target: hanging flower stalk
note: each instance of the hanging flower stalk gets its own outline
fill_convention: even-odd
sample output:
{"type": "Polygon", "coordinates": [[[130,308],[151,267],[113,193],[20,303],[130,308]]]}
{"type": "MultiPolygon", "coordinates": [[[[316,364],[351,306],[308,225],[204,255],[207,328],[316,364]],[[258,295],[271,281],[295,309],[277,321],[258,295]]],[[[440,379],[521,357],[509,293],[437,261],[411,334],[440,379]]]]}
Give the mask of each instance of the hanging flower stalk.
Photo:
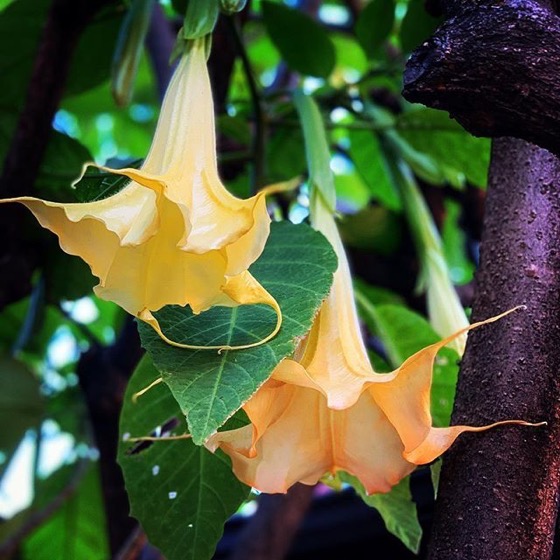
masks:
{"type": "MultiPolygon", "coordinates": [[[[99,297],[116,303],[136,317],[152,326],[165,341],[175,346],[189,348],[200,348],[175,342],[166,337],[153,313],[167,305],[189,305],[196,314],[216,305],[231,306],[262,303],[271,306],[277,314],[277,323],[270,335],[256,343],[232,348],[245,348],[264,343],[278,333],[282,317],[278,304],[247,270],[261,254],[269,233],[270,221],[264,197],[269,193],[291,187],[290,183],[272,186],[245,200],[238,199],[228,192],[218,177],[213,102],[206,60],[205,40],[192,41],[180,61],[165,96],[151,148],[141,168],[111,169],[99,166],[103,170],[128,177],[131,182],[117,194],[103,200],[87,203],[62,204],[29,197],[6,199],[2,203],[16,202],[25,205],[43,226],[56,234],[63,250],[84,260],[101,282],[93,289],[99,297]]],[[[203,348],[233,349],[228,346],[207,346],[203,348]]]]}
{"type": "MultiPolygon", "coordinates": [[[[461,426],[433,428],[430,410],[430,393],[434,360],[440,349],[471,329],[498,319],[503,315],[472,325],[416,353],[391,373],[379,374],[372,369],[362,337],[353,295],[351,272],[329,202],[335,194],[322,192],[329,182],[316,183],[312,179],[311,214],[313,226],[327,237],[337,254],[339,264],[330,294],[323,304],[308,335],[299,345],[291,359],[282,361],[265,384],[243,407],[251,423],[243,428],[217,433],[206,444],[211,451],[220,448],[231,457],[235,474],[243,482],[267,493],[286,492],[294,483],[315,484],[326,475],[345,471],[357,477],[369,494],[387,491],[419,465],[431,462],[449,448],[458,436],[465,431],[477,432],[502,424],[528,424],[517,419],[479,427],[461,426]]],[[[300,98],[296,102],[305,121],[312,100],[300,98]]],[[[306,135],[307,145],[312,140],[306,135]]]]}
{"type": "MultiPolygon", "coordinates": [[[[421,264],[420,279],[417,287],[426,294],[428,317],[435,331],[442,337],[447,337],[468,326],[469,322],[451,279],[448,265],[445,259],[441,238],[426,203],[410,170],[404,162],[398,160],[397,154],[389,147],[386,151],[387,158],[392,172],[393,178],[399,189],[421,264]]],[[[455,349],[460,357],[464,353],[467,336],[466,332],[452,339],[449,346],[455,349]]]]}

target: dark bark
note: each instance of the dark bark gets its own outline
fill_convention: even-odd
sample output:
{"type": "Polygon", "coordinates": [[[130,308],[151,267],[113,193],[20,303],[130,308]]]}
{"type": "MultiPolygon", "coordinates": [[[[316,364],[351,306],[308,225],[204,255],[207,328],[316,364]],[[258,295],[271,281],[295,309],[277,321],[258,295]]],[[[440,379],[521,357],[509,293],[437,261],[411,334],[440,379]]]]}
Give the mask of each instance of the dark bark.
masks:
{"type": "Polygon", "coordinates": [[[494,142],[479,270],[476,277],[477,291],[473,308],[473,320],[481,320],[523,303],[528,308],[471,333],[461,370],[452,423],[481,425],[500,420],[518,418],[536,422],[547,420],[548,426],[539,428],[512,426],[499,428],[483,433],[462,436],[445,457],[437,503],[429,559],[434,560],[545,560],[551,556],[559,496],[560,468],[560,378],[557,373],[560,359],[560,252],[557,245],[560,234],[560,161],[548,152],[519,140],[503,139],[494,142]]]}
{"type": "Polygon", "coordinates": [[[547,6],[534,0],[506,0],[502,2],[480,2],[449,0],[445,4],[448,17],[431,38],[414,51],[406,66],[403,95],[410,101],[422,103],[435,108],[446,110],[471,133],[477,136],[499,137],[508,136],[522,138],[560,155],[560,81],[557,69],[560,58],[560,18],[547,6]]]}

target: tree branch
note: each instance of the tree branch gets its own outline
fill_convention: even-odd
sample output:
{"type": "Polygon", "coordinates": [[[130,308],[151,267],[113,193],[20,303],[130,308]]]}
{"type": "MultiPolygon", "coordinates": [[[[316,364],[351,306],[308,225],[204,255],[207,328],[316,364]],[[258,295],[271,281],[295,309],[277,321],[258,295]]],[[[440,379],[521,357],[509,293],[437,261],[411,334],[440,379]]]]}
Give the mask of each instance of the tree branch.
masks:
{"type": "Polygon", "coordinates": [[[477,291],[473,307],[473,321],[484,319],[520,304],[528,305],[526,310],[471,333],[460,374],[452,424],[482,425],[499,420],[519,418],[531,421],[548,421],[548,427],[503,427],[481,434],[462,436],[444,458],[432,535],[430,560],[512,559],[545,560],[551,558],[560,482],[560,407],[560,378],[557,373],[560,362],[560,252],[556,247],[560,232],[560,161],[546,151],[519,140],[503,139],[494,142],[479,270],[476,277],[477,291]]]}
{"type": "Polygon", "coordinates": [[[404,76],[404,98],[446,111],[475,136],[499,137],[508,136],[520,138],[536,144],[560,155],[560,80],[557,70],[560,53],[560,18],[548,7],[533,0],[506,0],[502,2],[464,2],[457,0],[448,0],[445,5],[449,17],[429,40],[415,50],[407,64],[404,76]]]}

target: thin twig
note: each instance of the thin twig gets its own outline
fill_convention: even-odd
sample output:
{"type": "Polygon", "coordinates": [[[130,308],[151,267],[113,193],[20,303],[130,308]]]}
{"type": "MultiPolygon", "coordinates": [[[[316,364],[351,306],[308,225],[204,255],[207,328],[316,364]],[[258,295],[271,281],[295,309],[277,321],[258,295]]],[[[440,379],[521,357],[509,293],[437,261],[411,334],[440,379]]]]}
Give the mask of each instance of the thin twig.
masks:
{"type": "Polygon", "coordinates": [[[15,356],[26,347],[33,334],[42,305],[44,301],[45,284],[43,274],[38,279],[34,286],[29,299],[29,303],[23,323],[20,328],[16,339],[12,346],[11,351],[12,356],[15,356]]]}
{"type": "Polygon", "coordinates": [[[255,130],[252,147],[253,157],[253,164],[251,180],[251,192],[255,192],[264,185],[266,174],[266,161],[265,157],[266,135],[266,122],[262,99],[241,35],[240,31],[234,18],[225,18],[232,33],[237,50],[240,57],[250,93],[254,116],[255,130]]]}

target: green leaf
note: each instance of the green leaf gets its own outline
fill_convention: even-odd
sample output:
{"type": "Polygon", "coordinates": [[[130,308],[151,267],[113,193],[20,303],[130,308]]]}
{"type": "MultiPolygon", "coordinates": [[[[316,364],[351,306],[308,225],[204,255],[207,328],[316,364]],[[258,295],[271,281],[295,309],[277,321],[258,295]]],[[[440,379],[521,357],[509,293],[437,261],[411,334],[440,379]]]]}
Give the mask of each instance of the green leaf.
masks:
{"type": "Polygon", "coordinates": [[[70,96],[79,94],[95,87],[109,79],[113,57],[125,12],[120,5],[116,3],[99,13],[96,17],[86,28],[84,32],[80,37],[76,50],[73,55],[65,88],[65,95],[70,96]]]}
{"type": "Polygon", "coordinates": [[[134,444],[122,440],[129,436],[143,436],[152,433],[157,426],[163,426],[172,418],[180,419],[174,433],[184,433],[184,423],[180,409],[166,386],[161,384],[153,389],[136,404],[132,403],[132,396],[159,375],[147,356],[140,363],[129,383],[124,400],[120,424],[120,440],[118,461],[123,471],[131,506],[131,514],[140,521],[151,543],[160,548],[168,560],[210,560],[223,531],[223,524],[238,508],[248,496],[249,488],[237,480],[232,471],[228,457],[220,451],[214,454],[188,440],[164,441],[151,444],[134,444]]]}
{"type": "MultiPolygon", "coordinates": [[[[372,304],[363,293],[358,290],[356,294],[359,311],[371,331],[377,334],[383,343],[392,367],[398,367],[409,357],[423,348],[436,342],[440,339],[425,318],[403,306],[390,304],[376,305],[372,304]]],[[[458,374],[457,353],[449,348],[442,348],[438,354],[434,367],[431,395],[431,409],[434,425],[439,426],[449,426],[458,374]]]]}
{"type": "Polygon", "coordinates": [[[119,33],[117,44],[114,50],[111,69],[111,87],[115,101],[121,107],[127,106],[132,98],[138,69],[142,55],[147,34],[152,16],[155,0],[133,0],[122,23],[119,33]]]}
{"type": "MultiPolygon", "coordinates": [[[[81,202],[89,202],[101,200],[109,197],[115,194],[121,190],[130,182],[129,178],[119,175],[101,170],[94,166],[88,166],[85,173],[81,179],[75,183],[75,196],[81,202]]],[[[127,167],[139,168],[144,160],[140,159],[128,163],[127,167]]]]}
{"type": "Polygon", "coordinates": [[[437,499],[440,478],[442,465],[442,460],[440,458],[430,465],[430,472],[432,484],[434,492],[434,499],[437,499]]]}
{"type": "Polygon", "coordinates": [[[78,178],[85,163],[93,159],[90,153],[81,143],[67,135],[53,130],[44,156],[36,182],[35,188],[40,196],[52,200],[64,202],[76,202],[76,197],[71,186],[73,181],[78,178]]]}
{"type": "MultiPolygon", "coordinates": [[[[384,140],[390,143],[392,150],[398,158],[402,158],[410,167],[417,176],[425,181],[435,185],[443,185],[448,178],[432,156],[412,146],[402,135],[395,131],[389,131],[384,134],[384,140]]],[[[391,166],[390,161],[387,166],[391,166]]]]}
{"type": "Polygon", "coordinates": [[[342,211],[348,214],[352,214],[366,209],[371,199],[370,190],[361,177],[354,168],[347,173],[338,173],[334,174],[334,181],[338,206],[342,211]]]}
{"type": "Polygon", "coordinates": [[[424,5],[424,0],[409,0],[408,9],[401,24],[400,33],[400,42],[404,52],[410,52],[431,36],[437,27],[443,20],[443,18],[435,18],[428,14],[424,5]]]}
{"type": "Polygon", "coordinates": [[[366,73],[369,67],[369,62],[363,50],[356,39],[349,35],[341,33],[335,33],[331,32],[329,35],[335,47],[336,70],[342,72],[349,81],[357,80],[361,76],[366,73]]]}
{"type": "Polygon", "coordinates": [[[5,356],[0,356],[0,425],[4,427],[0,433],[0,451],[8,457],[13,453],[27,430],[31,428],[37,428],[40,423],[44,408],[44,401],[40,393],[38,380],[24,364],[12,358],[5,356]]]}
{"type": "Polygon", "coordinates": [[[27,89],[26,89],[39,41],[40,33],[50,4],[50,0],[18,0],[6,7],[0,14],[0,74],[2,78],[2,86],[0,90],[0,105],[8,107],[20,107],[24,102],[27,89]]]}
{"type": "Polygon", "coordinates": [[[448,265],[451,280],[455,284],[465,284],[473,279],[475,268],[475,264],[467,255],[467,243],[465,231],[461,227],[460,222],[462,211],[462,206],[458,203],[450,199],[445,199],[445,217],[442,229],[442,237],[445,259],[448,265]]]}
{"type": "MultiPolygon", "coordinates": [[[[269,377],[279,361],[293,352],[299,339],[309,330],[316,312],[329,290],[337,263],[336,257],[325,237],[304,224],[296,225],[283,222],[273,224],[265,250],[259,259],[251,268],[251,272],[276,299],[282,310],[283,320],[281,331],[270,343],[246,350],[224,352],[220,354],[214,351],[190,351],[169,346],[147,325],[140,324],[140,333],[142,341],[187,418],[189,429],[195,443],[200,444],[219,428],[269,377]]],[[[188,307],[168,306],[156,314],[163,331],[173,340],[197,345],[224,344],[238,345],[263,339],[270,331],[275,321],[275,313],[268,307],[257,304],[233,308],[215,307],[197,316],[193,315],[188,307]]]]}
{"type": "Polygon", "coordinates": [[[396,215],[383,207],[370,205],[356,213],[344,216],[339,222],[339,229],[345,244],[364,250],[368,250],[380,255],[390,255],[395,253],[401,244],[402,234],[402,227],[401,222],[396,215]]]}
{"type": "Polygon", "coordinates": [[[323,27],[311,18],[300,11],[269,1],[262,1],[262,8],[263,19],[270,37],[286,62],[291,68],[303,74],[324,78],[328,77],[333,69],[336,61],[334,45],[323,27]]]}
{"type": "Polygon", "coordinates": [[[305,151],[304,140],[300,129],[279,128],[274,134],[267,144],[268,178],[271,183],[283,181],[287,177],[293,177],[301,175],[306,170],[305,151]]]}
{"type": "Polygon", "coordinates": [[[465,178],[474,185],[482,188],[486,186],[488,169],[490,158],[490,140],[485,138],[476,138],[464,130],[457,122],[450,118],[448,112],[424,108],[419,108],[401,114],[397,119],[397,126],[399,130],[399,135],[404,139],[416,150],[430,157],[439,167],[449,181],[453,175],[458,177],[457,181],[463,183],[465,178]]]}
{"type": "Polygon", "coordinates": [[[330,166],[330,152],[323,120],[316,102],[300,90],[296,90],[293,97],[296,108],[298,112],[304,136],[310,181],[316,187],[328,209],[333,213],[336,205],[336,195],[333,175],[330,166]]]}
{"type": "Polygon", "coordinates": [[[15,0],[0,0],[0,11],[5,9],[8,5],[12,3],[15,0]]]}
{"type": "Polygon", "coordinates": [[[183,29],[183,35],[184,39],[190,40],[202,37],[212,32],[216,24],[219,13],[219,0],[188,0],[186,7],[186,11],[183,29]]]}
{"type": "Polygon", "coordinates": [[[400,211],[402,207],[402,204],[398,193],[390,180],[384,157],[381,152],[378,138],[372,131],[352,130],[349,132],[350,144],[349,152],[356,169],[363,179],[369,188],[372,198],[377,201],[382,205],[391,210],[400,211]]]}
{"type": "Polygon", "coordinates": [[[403,305],[404,301],[402,297],[396,293],[381,287],[372,285],[359,278],[354,278],[353,282],[355,290],[359,290],[369,301],[369,303],[374,305],[385,304],[394,304],[403,305]]]}
{"type": "Polygon", "coordinates": [[[356,23],[355,29],[358,40],[369,58],[373,58],[379,48],[388,37],[393,28],[395,17],[395,0],[372,0],[361,12],[356,23]]]}
{"type": "Polygon", "coordinates": [[[412,551],[416,554],[418,553],[422,536],[422,529],[419,522],[416,506],[412,499],[410,488],[410,478],[406,477],[385,494],[367,495],[358,479],[345,472],[341,472],[340,477],[342,481],[351,485],[361,497],[366,504],[376,509],[382,517],[388,531],[396,536],[412,551]]]}
{"type": "Polygon", "coordinates": [[[56,239],[50,238],[49,243],[45,245],[44,273],[47,302],[57,305],[61,300],[75,300],[92,294],[93,287],[98,284],[98,279],[91,273],[91,269],[83,260],[76,256],[68,254],[62,251],[56,239]]]}
{"type": "Polygon", "coordinates": [[[221,134],[244,145],[249,146],[251,142],[251,131],[249,121],[245,118],[239,116],[219,115],[216,120],[217,128],[221,134]]]}
{"type": "Polygon", "coordinates": [[[91,560],[103,560],[110,557],[104,507],[97,465],[93,464],[88,467],[87,472],[82,479],[76,492],[57,509],[55,514],[42,523],[34,533],[24,541],[22,548],[23,560],[72,560],[80,558],[91,560]]]}

